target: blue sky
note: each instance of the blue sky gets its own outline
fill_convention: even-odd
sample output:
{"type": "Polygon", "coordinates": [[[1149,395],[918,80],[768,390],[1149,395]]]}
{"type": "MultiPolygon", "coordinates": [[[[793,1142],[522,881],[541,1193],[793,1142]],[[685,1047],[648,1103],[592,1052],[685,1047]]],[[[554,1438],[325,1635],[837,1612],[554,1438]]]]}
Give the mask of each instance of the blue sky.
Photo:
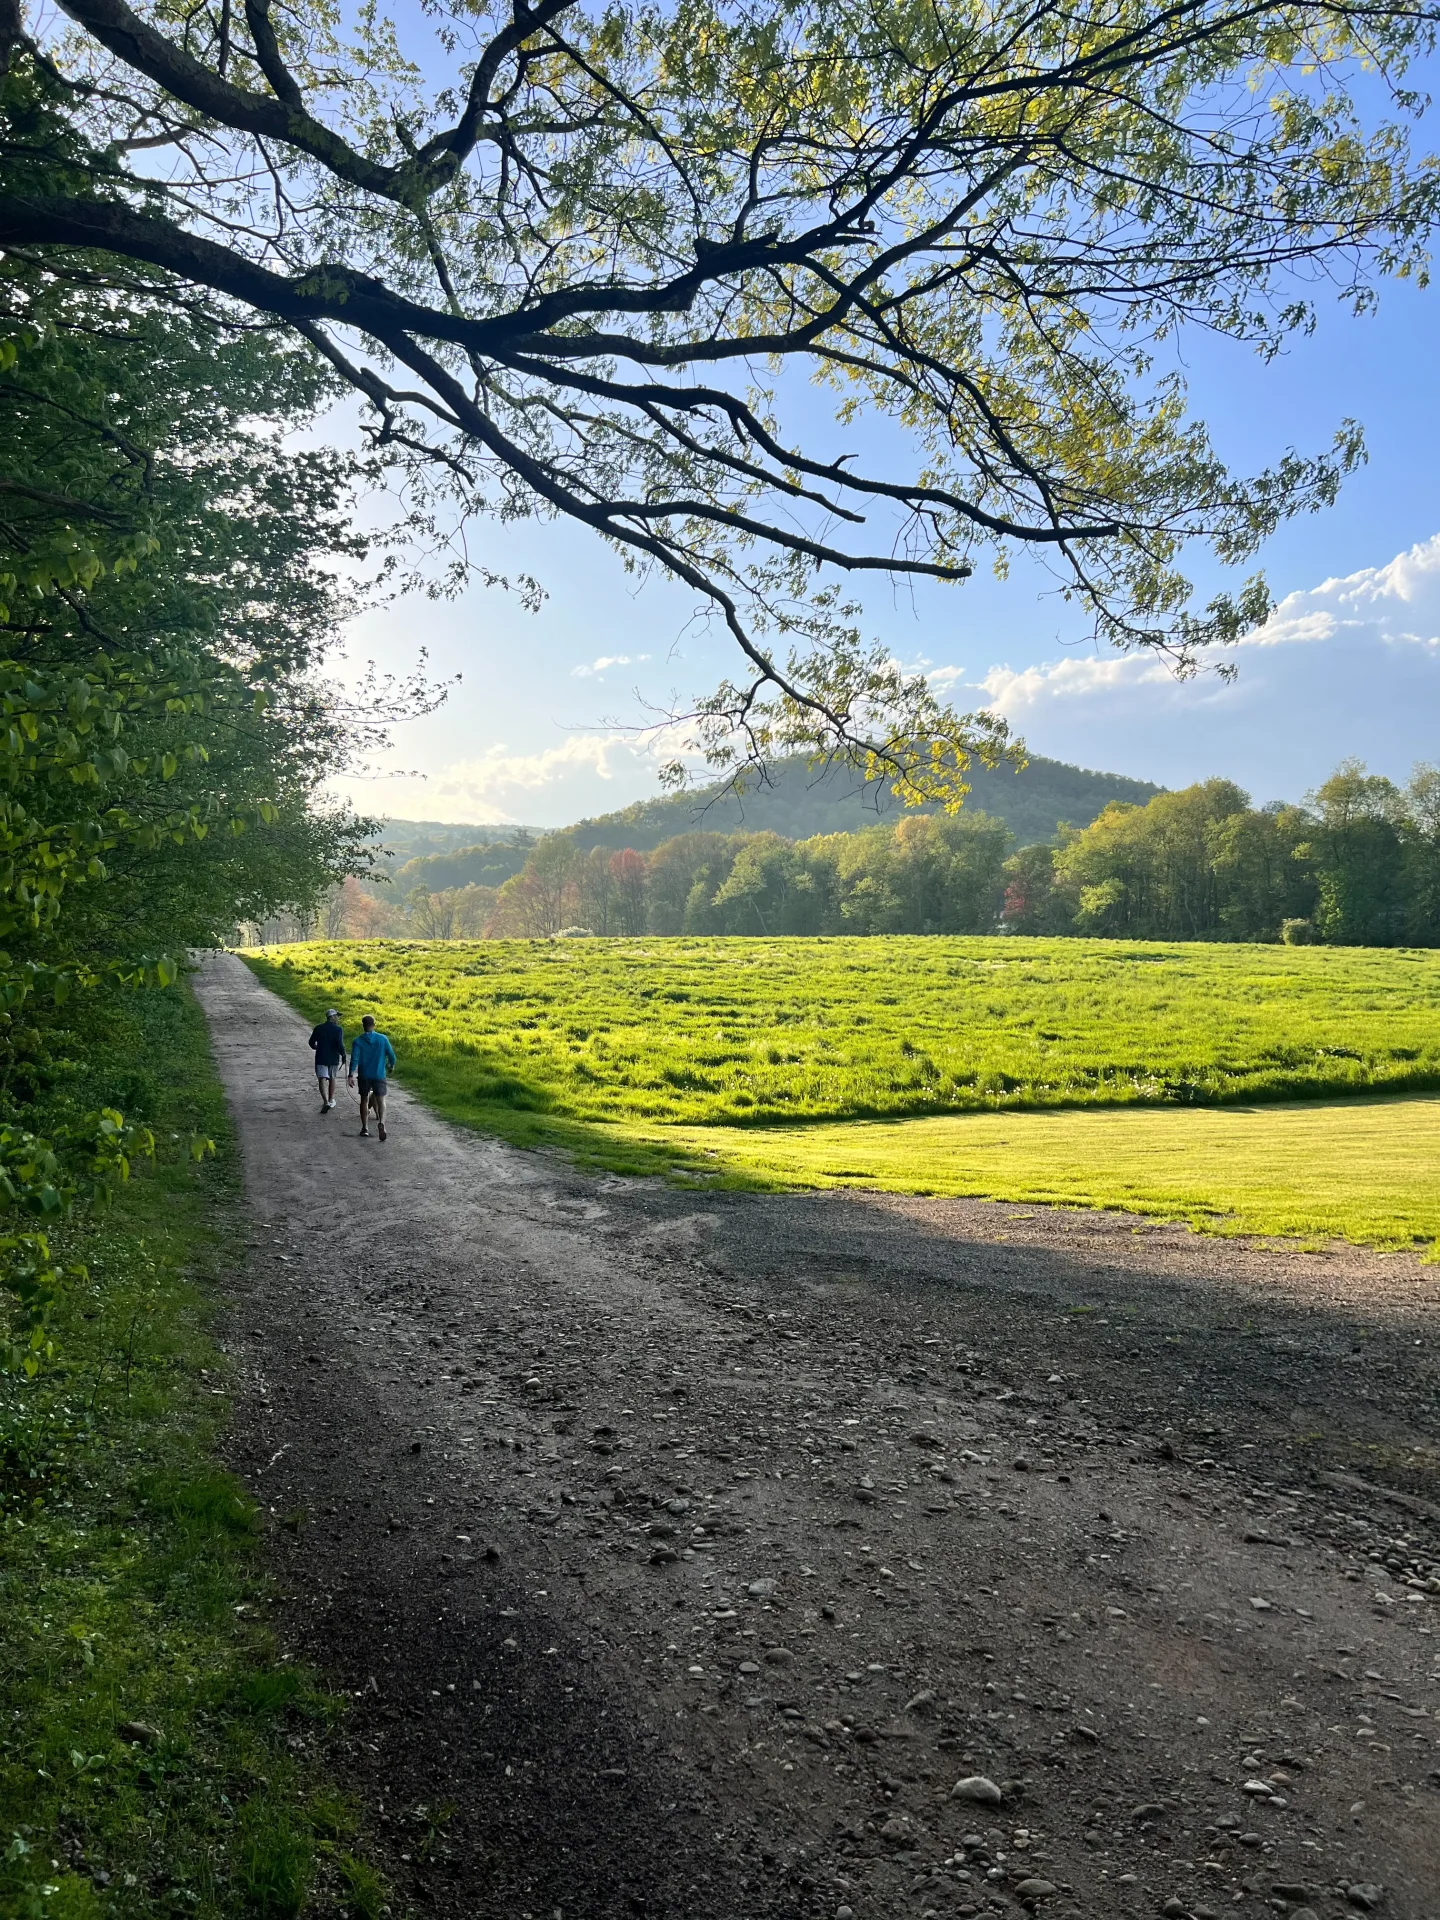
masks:
{"type": "MultiPolygon", "coordinates": [[[[1259,800],[1300,797],[1348,754],[1400,779],[1418,758],[1440,759],[1440,383],[1435,372],[1439,289],[1384,287],[1378,312],[1358,318],[1338,307],[1323,314],[1316,333],[1269,366],[1231,345],[1198,339],[1181,345],[1193,405],[1234,467],[1249,470],[1273,461],[1285,447],[1320,450],[1347,416],[1364,423],[1370,462],[1348,481],[1336,508],[1283,527],[1260,557],[1280,608],[1269,629],[1231,655],[1240,673],[1229,686],[1206,674],[1179,685],[1155,662],[1096,651],[1043,581],[1019,568],[1005,584],[983,575],[956,587],[871,588],[865,601],[869,629],[906,662],[927,665],[959,706],[997,705],[1033,752],[1176,785],[1217,773],[1237,780],[1259,800]]],[[[470,530],[471,553],[498,573],[533,572],[548,593],[540,612],[526,613],[512,594],[477,587],[450,604],[413,599],[362,616],[347,640],[349,659],[402,672],[425,645],[435,673],[464,677],[441,712],[397,729],[386,778],[344,779],[337,786],[367,812],[480,823],[505,819],[552,827],[656,792],[656,766],[671,750],[640,732],[660,712],[705,690],[733,664],[730,650],[696,624],[694,596],[660,580],[638,589],[609,551],[569,525],[480,523],[470,530]]],[[[861,424],[847,440],[862,457],[870,440],[861,424]]]]}

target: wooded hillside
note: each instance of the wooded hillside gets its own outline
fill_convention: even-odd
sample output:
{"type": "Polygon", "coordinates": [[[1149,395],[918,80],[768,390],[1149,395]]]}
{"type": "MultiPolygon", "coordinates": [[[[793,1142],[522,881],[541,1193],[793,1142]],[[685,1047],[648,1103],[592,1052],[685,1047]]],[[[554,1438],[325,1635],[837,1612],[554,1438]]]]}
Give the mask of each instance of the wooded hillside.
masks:
{"type": "MultiPolygon", "coordinates": [[[[713,832],[766,831],[797,840],[840,832],[854,832],[906,813],[933,812],[935,808],[903,809],[883,781],[865,784],[848,768],[817,775],[800,756],[776,762],[769,783],[737,796],[713,785],[697,791],[640,802],[613,813],[578,822],[569,836],[581,850],[597,846],[650,851],[672,836],[694,829],[713,832]]],[[[1059,824],[1086,827],[1114,800],[1142,805],[1163,789],[1153,784],[1116,774],[1095,772],[1036,755],[1020,770],[1007,764],[993,770],[974,764],[968,776],[971,790],[964,809],[1002,821],[1020,846],[1054,839],[1059,824]]]]}

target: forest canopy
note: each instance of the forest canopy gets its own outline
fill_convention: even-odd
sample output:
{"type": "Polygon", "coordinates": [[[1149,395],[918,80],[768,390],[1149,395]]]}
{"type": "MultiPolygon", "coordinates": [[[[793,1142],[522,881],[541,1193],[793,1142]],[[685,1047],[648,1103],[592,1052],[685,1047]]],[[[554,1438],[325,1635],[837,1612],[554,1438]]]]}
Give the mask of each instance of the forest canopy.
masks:
{"type": "Polygon", "coordinates": [[[318,919],[287,929],[332,937],[543,938],[565,932],[612,936],[747,936],[1029,934],[1155,940],[1320,942],[1354,946],[1440,945],[1440,769],[1420,764],[1404,789],[1348,760],[1303,804],[1255,806],[1235,783],[1217,778],[1140,803],[1112,800],[1084,827],[1064,826],[1044,840],[1022,845],[1004,821],[969,808],[957,817],[915,812],[859,830],[791,839],[773,831],[725,832],[697,826],[643,850],[590,837],[587,823],[528,845],[500,844],[409,863],[391,887],[347,883],[318,919]]]}

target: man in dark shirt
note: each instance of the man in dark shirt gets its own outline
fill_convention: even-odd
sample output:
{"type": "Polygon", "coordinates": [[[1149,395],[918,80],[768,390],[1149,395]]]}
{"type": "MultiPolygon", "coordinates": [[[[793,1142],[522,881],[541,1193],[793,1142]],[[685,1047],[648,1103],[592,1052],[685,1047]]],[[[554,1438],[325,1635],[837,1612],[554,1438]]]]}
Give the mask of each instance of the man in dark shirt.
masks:
{"type": "Polygon", "coordinates": [[[315,1071],[321,1099],[320,1114],[325,1115],[335,1104],[335,1085],[338,1069],[346,1063],[347,1055],[338,1011],[332,1008],[328,1012],[325,1021],[312,1030],[308,1043],[315,1056],[315,1071]]]}

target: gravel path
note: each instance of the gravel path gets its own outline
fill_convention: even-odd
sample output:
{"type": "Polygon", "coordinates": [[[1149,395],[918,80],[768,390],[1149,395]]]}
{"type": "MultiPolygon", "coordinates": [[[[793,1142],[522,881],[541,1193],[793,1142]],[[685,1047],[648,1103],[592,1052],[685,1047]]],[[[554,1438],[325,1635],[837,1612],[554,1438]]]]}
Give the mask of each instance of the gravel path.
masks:
{"type": "Polygon", "coordinates": [[[240,1376],[233,1461],[269,1510],[287,1641],[355,1697],[331,1763],[345,1774],[405,1898],[435,1914],[515,1920],[945,1916],[1356,1915],[1433,1920],[1440,1906],[1440,1524],[1434,1341],[1440,1274],[1405,1256],[1279,1252],[1104,1215],[866,1196],[730,1196],[587,1175],[448,1126],[396,1090],[389,1143],[359,1140],[354,1102],[318,1117],[302,1022],[226,955],[198,977],[244,1152],[252,1223],[237,1273],[228,1341],[240,1376]]]}

